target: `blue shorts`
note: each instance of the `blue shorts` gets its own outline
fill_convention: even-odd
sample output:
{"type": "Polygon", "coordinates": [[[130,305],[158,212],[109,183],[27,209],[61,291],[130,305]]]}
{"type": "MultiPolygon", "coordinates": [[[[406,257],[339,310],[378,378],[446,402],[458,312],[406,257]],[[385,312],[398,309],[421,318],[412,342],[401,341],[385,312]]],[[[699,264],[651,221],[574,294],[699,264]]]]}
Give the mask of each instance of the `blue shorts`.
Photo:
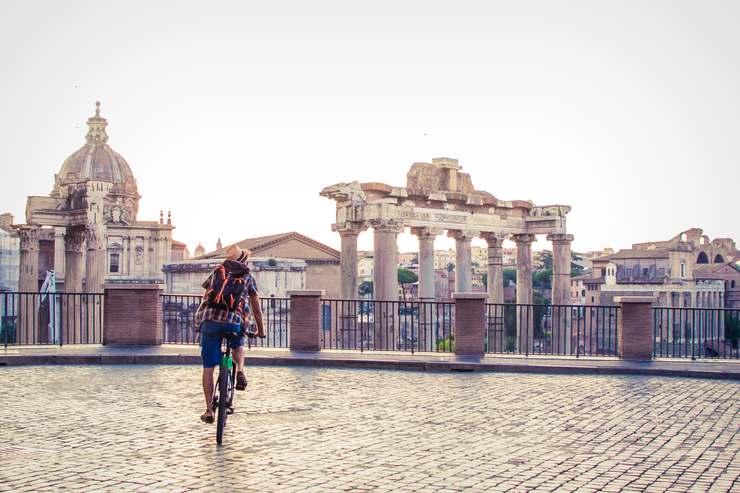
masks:
{"type": "Polygon", "coordinates": [[[215,321],[206,321],[202,323],[200,331],[201,333],[200,341],[202,362],[204,368],[212,368],[218,366],[221,360],[221,349],[223,336],[228,332],[238,333],[239,335],[230,339],[230,347],[233,349],[244,345],[245,340],[239,324],[215,321]]]}

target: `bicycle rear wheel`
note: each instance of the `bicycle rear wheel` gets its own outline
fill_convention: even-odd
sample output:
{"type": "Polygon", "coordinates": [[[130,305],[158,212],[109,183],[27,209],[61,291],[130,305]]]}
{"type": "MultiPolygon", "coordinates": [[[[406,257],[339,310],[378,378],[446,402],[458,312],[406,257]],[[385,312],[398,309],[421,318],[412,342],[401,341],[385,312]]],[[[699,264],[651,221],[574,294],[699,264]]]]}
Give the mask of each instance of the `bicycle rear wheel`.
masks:
{"type": "Polygon", "coordinates": [[[218,395],[217,421],[216,440],[218,445],[222,444],[223,433],[226,421],[227,413],[229,378],[228,379],[229,369],[223,366],[219,369],[218,386],[218,395]]]}

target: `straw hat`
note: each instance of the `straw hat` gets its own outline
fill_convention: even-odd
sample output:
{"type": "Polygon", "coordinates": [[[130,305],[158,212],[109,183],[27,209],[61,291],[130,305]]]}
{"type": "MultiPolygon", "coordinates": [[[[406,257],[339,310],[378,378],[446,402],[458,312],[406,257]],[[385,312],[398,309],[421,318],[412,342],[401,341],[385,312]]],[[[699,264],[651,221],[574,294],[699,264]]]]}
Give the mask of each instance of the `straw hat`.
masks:
{"type": "Polygon", "coordinates": [[[247,249],[243,249],[235,244],[228,247],[225,254],[227,260],[232,260],[240,262],[246,262],[251,253],[251,251],[247,249]]]}

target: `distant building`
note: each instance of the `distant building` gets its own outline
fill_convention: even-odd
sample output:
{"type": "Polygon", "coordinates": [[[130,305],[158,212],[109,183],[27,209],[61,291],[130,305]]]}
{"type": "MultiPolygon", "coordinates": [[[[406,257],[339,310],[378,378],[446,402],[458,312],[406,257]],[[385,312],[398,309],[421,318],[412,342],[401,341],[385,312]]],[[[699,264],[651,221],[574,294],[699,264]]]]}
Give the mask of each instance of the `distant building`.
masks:
{"type": "Polygon", "coordinates": [[[173,262],[185,260],[188,260],[190,257],[186,244],[180,242],[173,239],[171,243],[172,243],[172,260],[173,262]]]}
{"type": "Polygon", "coordinates": [[[404,267],[414,265],[418,265],[418,252],[405,252],[399,254],[399,266],[404,267]]]}
{"type": "MultiPolygon", "coordinates": [[[[291,259],[303,260],[305,264],[305,289],[324,289],[326,298],[340,298],[340,285],[339,281],[340,271],[340,252],[315,240],[296,232],[289,232],[274,235],[244,239],[235,244],[242,248],[250,250],[253,256],[286,260],[291,259]]],[[[224,258],[226,251],[230,245],[226,245],[222,248],[198,257],[203,260],[224,258]]]]}
{"type": "Polygon", "coordinates": [[[358,279],[359,283],[366,282],[372,282],[373,278],[374,268],[374,260],[371,254],[365,253],[358,261],[358,279]]]}
{"type": "Polygon", "coordinates": [[[577,292],[586,304],[613,304],[614,296],[625,295],[645,295],[656,296],[658,306],[671,307],[719,307],[734,306],[740,296],[737,286],[740,282],[740,275],[735,264],[740,255],[732,239],[722,238],[711,241],[698,229],[691,229],[681,233],[670,240],[635,244],[631,249],[625,249],[613,254],[592,258],[593,268],[591,274],[571,279],[571,293],[577,292]]]}
{"type": "Polygon", "coordinates": [[[13,216],[10,214],[2,214],[0,217],[0,291],[18,291],[18,286],[20,267],[20,240],[18,234],[11,227],[13,223],[13,216]]]}

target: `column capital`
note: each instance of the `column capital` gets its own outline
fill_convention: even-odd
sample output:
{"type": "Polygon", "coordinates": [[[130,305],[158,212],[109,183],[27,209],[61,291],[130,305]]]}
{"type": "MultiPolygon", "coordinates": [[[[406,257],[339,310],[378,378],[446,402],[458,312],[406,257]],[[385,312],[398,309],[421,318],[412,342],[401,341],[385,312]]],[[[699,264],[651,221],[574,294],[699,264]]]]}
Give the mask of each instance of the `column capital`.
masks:
{"type": "Polygon", "coordinates": [[[556,242],[572,242],[574,238],[573,234],[557,233],[551,233],[546,236],[547,241],[556,242]]]}
{"type": "Polygon", "coordinates": [[[65,248],[66,252],[80,253],[85,240],[85,227],[73,226],[75,227],[68,227],[66,232],[64,236],[65,248]]]}
{"type": "Polygon", "coordinates": [[[433,238],[442,234],[443,230],[441,228],[423,227],[412,227],[410,229],[412,234],[415,235],[421,239],[427,237],[431,237],[433,238]]]}
{"type": "Polygon", "coordinates": [[[342,236],[356,236],[367,229],[367,226],[363,223],[347,222],[343,224],[332,224],[332,230],[339,233],[341,237],[342,236]]]}
{"type": "Polygon", "coordinates": [[[404,226],[403,222],[395,219],[369,219],[370,226],[377,232],[399,233],[403,232],[404,226]]]}
{"type": "Polygon", "coordinates": [[[512,240],[517,243],[531,243],[536,241],[536,235],[527,233],[523,234],[513,234],[512,236],[512,240]]]}
{"type": "Polygon", "coordinates": [[[32,225],[23,225],[14,227],[18,232],[20,239],[20,247],[21,251],[30,252],[35,252],[39,251],[39,247],[40,227],[32,225]]]}
{"type": "Polygon", "coordinates": [[[506,234],[502,233],[490,232],[482,232],[479,236],[487,242],[489,247],[500,247],[502,243],[506,238],[506,234]]]}
{"type": "Polygon", "coordinates": [[[447,236],[454,239],[458,241],[470,241],[474,238],[480,235],[480,231],[468,230],[448,230],[447,236]]]}

